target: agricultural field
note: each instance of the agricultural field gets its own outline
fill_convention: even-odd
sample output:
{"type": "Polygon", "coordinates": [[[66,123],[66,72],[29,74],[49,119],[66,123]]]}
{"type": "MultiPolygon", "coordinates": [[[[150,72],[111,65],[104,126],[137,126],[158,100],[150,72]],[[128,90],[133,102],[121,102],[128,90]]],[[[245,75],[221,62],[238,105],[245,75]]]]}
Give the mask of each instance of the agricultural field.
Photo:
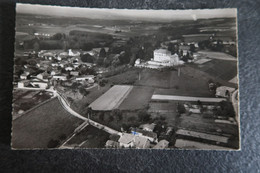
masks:
{"type": "Polygon", "coordinates": [[[209,91],[208,86],[208,80],[211,79],[207,77],[203,78],[202,78],[200,74],[197,74],[192,71],[192,73],[188,72],[184,69],[188,68],[186,66],[181,68],[181,74],[182,75],[178,76],[178,72],[174,70],[170,70],[160,71],[156,70],[144,69],[141,73],[141,79],[140,81],[136,81],[136,85],[151,87],[155,88],[154,94],[158,94],[175,95],[192,96],[203,96],[208,97],[213,96],[211,92],[209,91]]]}
{"type": "Polygon", "coordinates": [[[39,91],[25,90],[15,89],[13,95],[14,95],[13,100],[13,119],[15,119],[22,115],[25,111],[27,111],[32,108],[45,101],[51,98],[54,95],[50,92],[44,91],[39,91]]]}
{"type": "Polygon", "coordinates": [[[154,91],[154,89],[150,87],[136,86],[134,86],[134,87],[132,90],[120,105],[119,108],[121,110],[135,110],[144,109],[149,105],[149,101],[151,100],[152,95],[154,91]]]}
{"type": "Polygon", "coordinates": [[[167,101],[168,102],[158,101],[152,101],[154,102],[150,102],[148,111],[151,115],[151,119],[152,118],[160,117],[161,116],[165,118],[165,122],[166,122],[168,126],[172,126],[173,127],[177,126],[178,122],[177,111],[177,102],[167,101]]]}
{"type": "Polygon", "coordinates": [[[69,147],[74,146],[76,146],[80,148],[105,148],[105,144],[108,139],[110,134],[109,134],[104,131],[90,125],[87,125],[83,130],[78,133],[64,145],[69,147]]]}
{"type": "Polygon", "coordinates": [[[228,81],[234,78],[237,74],[237,61],[228,61],[216,59],[213,59],[212,61],[204,63],[203,65],[193,65],[191,66],[206,73],[212,76],[214,76],[214,78],[219,79],[226,81],[228,81]]]}
{"type": "Polygon", "coordinates": [[[89,105],[93,110],[101,110],[105,111],[106,110],[110,110],[118,108],[118,107],[127,96],[131,90],[132,90],[133,86],[123,85],[116,85],[111,88],[105,93],[89,105]]]}
{"type": "Polygon", "coordinates": [[[13,121],[12,138],[12,148],[46,148],[50,145],[50,141],[56,141],[58,145],[60,140],[70,135],[83,121],[73,116],[66,111],[62,106],[56,97],[48,102],[34,109],[13,121]]]}

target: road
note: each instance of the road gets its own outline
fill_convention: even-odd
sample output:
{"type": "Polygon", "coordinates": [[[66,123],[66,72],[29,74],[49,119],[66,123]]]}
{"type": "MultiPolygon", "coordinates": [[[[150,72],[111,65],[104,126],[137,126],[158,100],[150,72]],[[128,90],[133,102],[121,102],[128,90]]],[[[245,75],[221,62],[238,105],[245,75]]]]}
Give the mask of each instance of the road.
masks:
{"type": "Polygon", "coordinates": [[[217,102],[226,101],[226,99],[224,98],[213,98],[199,97],[195,97],[183,96],[167,95],[156,95],[156,94],[152,96],[152,100],[169,100],[184,101],[198,101],[198,100],[202,102],[217,102]]]}
{"type": "Polygon", "coordinates": [[[121,132],[117,131],[106,126],[96,122],[81,115],[76,112],[70,108],[70,107],[67,102],[58,92],[54,91],[56,96],[57,96],[61,104],[64,108],[67,111],[72,115],[85,121],[88,121],[89,124],[99,129],[101,129],[105,131],[110,134],[116,134],[121,135],[121,132]]]}

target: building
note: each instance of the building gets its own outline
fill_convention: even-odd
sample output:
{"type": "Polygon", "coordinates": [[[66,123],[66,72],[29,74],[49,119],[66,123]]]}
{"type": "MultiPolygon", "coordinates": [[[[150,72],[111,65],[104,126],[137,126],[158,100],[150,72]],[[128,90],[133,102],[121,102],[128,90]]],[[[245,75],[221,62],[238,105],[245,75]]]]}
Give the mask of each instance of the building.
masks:
{"type": "Polygon", "coordinates": [[[149,131],[141,130],[143,129],[134,128],[130,128],[132,134],[135,134],[137,136],[142,136],[146,138],[150,141],[152,142],[156,142],[158,141],[157,136],[157,134],[153,132],[149,131]]]}
{"type": "Polygon", "coordinates": [[[150,142],[147,138],[140,136],[135,136],[134,139],[134,147],[140,149],[149,148],[150,146],[150,142]]]}
{"type": "Polygon", "coordinates": [[[150,146],[150,142],[146,137],[142,136],[141,136],[134,134],[123,133],[121,137],[119,138],[118,143],[119,141],[119,145],[120,147],[131,148],[139,148],[137,149],[149,148],[150,146]]]}
{"type": "Polygon", "coordinates": [[[156,124],[152,123],[150,124],[143,124],[138,127],[142,129],[144,129],[142,130],[153,132],[154,129],[156,124]]]}
{"type": "Polygon", "coordinates": [[[178,47],[180,48],[178,49],[183,51],[183,56],[186,56],[189,52],[190,54],[190,46],[188,45],[181,45],[178,47]]]}
{"type": "Polygon", "coordinates": [[[94,80],[95,76],[93,75],[88,75],[84,76],[81,76],[76,78],[76,81],[91,80],[94,80]]]}
{"type": "Polygon", "coordinates": [[[71,56],[80,56],[80,52],[73,52],[70,48],[69,51],[68,55],[71,56]]]}
{"type": "Polygon", "coordinates": [[[162,140],[160,141],[152,148],[157,149],[163,149],[168,147],[169,143],[167,140],[162,140]]]}
{"type": "Polygon", "coordinates": [[[40,79],[36,77],[30,80],[30,85],[34,88],[36,88],[47,89],[49,84],[48,85],[48,80],[42,79],[40,79]]]}
{"type": "Polygon", "coordinates": [[[166,49],[158,49],[154,50],[154,56],[153,60],[158,62],[167,63],[170,61],[171,57],[171,52],[166,49]]]}
{"type": "Polygon", "coordinates": [[[237,89],[225,86],[221,86],[217,88],[216,91],[216,95],[215,93],[216,97],[225,97],[226,98],[231,96],[231,94],[237,89]]]}
{"type": "Polygon", "coordinates": [[[133,143],[135,135],[126,133],[123,133],[121,137],[120,137],[118,141],[121,148],[122,147],[129,148],[134,146],[134,143],[133,143]]]}
{"type": "Polygon", "coordinates": [[[55,75],[54,74],[53,79],[58,80],[62,80],[63,81],[67,80],[67,76],[63,75],[55,75]]]}
{"type": "Polygon", "coordinates": [[[105,145],[106,148],[119,148],[120,144],[119,146],[119,142],[114,141],[110,140],[108,140],[105,145]]]}

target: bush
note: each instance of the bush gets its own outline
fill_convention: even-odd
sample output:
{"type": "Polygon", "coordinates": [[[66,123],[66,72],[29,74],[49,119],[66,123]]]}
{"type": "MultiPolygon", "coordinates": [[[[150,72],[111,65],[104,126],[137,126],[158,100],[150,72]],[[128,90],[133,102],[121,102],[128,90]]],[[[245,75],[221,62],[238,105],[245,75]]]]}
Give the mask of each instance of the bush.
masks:
{"type": "Polygon", "coordinates": [[[150,120],[150,116],[152,116],[145,111],[142,110],[138,112],[138,120],[142,122],[149,121],[150,120]]]}
{"type": "Polygon", "coordinates": [[[136,117],[132,116],[127,119],[128,122],[132,122],[136,120],[136,117]]]}

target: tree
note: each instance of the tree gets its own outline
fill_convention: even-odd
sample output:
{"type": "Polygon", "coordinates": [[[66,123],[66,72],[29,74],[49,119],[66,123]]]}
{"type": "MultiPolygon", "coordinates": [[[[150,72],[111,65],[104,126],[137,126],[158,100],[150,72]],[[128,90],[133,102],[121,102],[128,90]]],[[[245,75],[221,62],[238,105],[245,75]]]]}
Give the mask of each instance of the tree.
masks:
{"type": "Polygon", "coordinates": [[[79,91],[84,97],[88,95],[89,94],[89,90],[88,92],[84,87],[80,87],[82,88],[79,88],[79,91]]]}
{"type": "Polygon", "coordinates": [[[114,117],[110,115],[109,118],[109,122],[112,122],[114,119],[114,117]]]}
{"type": "Polygon", "coordinates": [[[183,107],[185,106],[179,103],[177,103],[177,112],[180,114],[187,112],[186,111],[185,107],[183,107]]]}
{"type": "Polygon", "coordinates": [[[113,109],[115,110],[112,110],[111,114],[115,117],[116,117],[117,122],[118,121],[122,120],[122,111],[118,109],[113,109]]]}
{"type": "Polygon", "coordinates": [[[102,121],[104,121],[104,113],[103,112],[99,112],[98,117],[99,115],[99,120],[102,121]]]}
{"type": "Polygon", "coordinates": [[[94,61],[94,57],[87,53],[87,54],[82,55],[81,58],[82,62],[93,63],[94,61]]]}
{"type": "Polygon", "coordinates": [[[106,52],[104,48],[101,48],[98,59],[97,60],[97,64],[99,65],[103,65],[104,59],[106,56],[106,52]]]}
{"type": "Polygon", "coordinates": [[[147,111],[142,110],[138,112],[138,120],[142,122],[149,121],[150,120],[150,116],[152,116],[146,112],[147,111]]]}
{"type": "Polygon", "coordinates": [[[127,119],[128,122],[132,122],[136,120],[136,117],[132,116],[127,119]]]}

